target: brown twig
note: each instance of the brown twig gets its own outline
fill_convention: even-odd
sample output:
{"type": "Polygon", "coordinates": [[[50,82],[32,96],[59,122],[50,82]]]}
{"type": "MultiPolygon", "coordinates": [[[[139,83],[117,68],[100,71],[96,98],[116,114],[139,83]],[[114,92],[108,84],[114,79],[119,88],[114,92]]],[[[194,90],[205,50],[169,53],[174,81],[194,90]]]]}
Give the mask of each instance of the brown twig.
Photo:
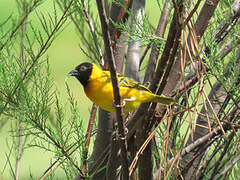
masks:
{"type": "Polygon", "coordinates": [[[183,27],[184,26],[185,27],[188,23],[189,22],[193,15],[197,10],[202,0],[198,0],[196,4],[192,10],[189,14],[187,18],[185,19],[183,27]]]}
{"type": "Polygon", "coordinates": [[[100,165],[103,159],[107,158],[109,153],[110,147],[110,143],[104,150],[98,158],[91,167],[91,169],[89,169],[89,174],[93,174],[97,169],[100,165]]]}
{"type": "Polygon", "coordinates": [[[66,150],[52,137],[50,133],[45,130],[47,129],[43,129],[45,128],[36,120],[31,117],[30,117],[32,122],[35,124],[36,128],[40,130],[59,150],[61,150],[62,153],[72,164],[79,172],[82,177],[85,175],[83,174],[81,169],[78,166],[72,159],[67,151],[68,150],[66,150]]]}
{"type": "MultiPolygon", "coordinates": [[[[169,0],[165,0],[164,6],[158,23],[157,29],[155,33],[155,35],[163,38],[165,33],[166,28],[169,17],[170,11],[171,3],[169,0]]],[[[153,78],[154,74],[153,72],[155,71],[156,67],[157,60],[159,55],[159,50],[157,46],[155,44],[152,49],[150,55],[147,67],[146,73],[144,79],[144,83],[151,82],[153,78]]],[[[140,64],[141,66],[141,63],[140,64]]]]}
{"type": "MultiPolygon", "coordinates": [[[[134,171],[136,166],[141,154],[142,154],[144,150],[150,141],[154,136],[162,123],[160,122],[157,126],[151,133],[142,145],[136,154],[136,157],[135,155],[134,159],[129,167],[129,176],[131,176],[133,172],[134,171]]],[[[167,113],[166,113],[163,118],[163,119],[167,118],[167,113]]]]}
{"type": "MultiPolygon", "coordinates": [[[[60,158],[59,158],[52,163],[42,174],[41,176],[36,179],[39,180],[43,178],[44,180],[48,178],[46,177],[49,177],[61,164],[67,159],[69,158],[65,157],[63,160],[56,165],[56,163],[60,160],[62,159],[60,158]],[[56,166],[56,167],[53,166],[57,165],[56,166]],[[47,172],[50,171],[49,173],[47,172]]],[[[77,145],[76,147],[77,143],[77,142],[73,144],[68,148],[67,148],[66,152],[67,152],[69,156],[79,148],[77,145]],[[76,146],[70,153],[69,151],[75,146],[76,146]]]]}
{"type": "Polygon", "coordinates": [[[81,169],[84,174],[85,174],[87,165],[87,159],[89,147],[92,134],[93,125],[94,123],[97,110],[97,105],[95,104],[93,104],[90,117],[87,130],[85,137],[86,138],[84,151],[83,152],[83,164],[81,169]]]}
{"type": "Polygon", "coordinates": [[[221,153],[219,158],[218,158],[216,162],[215,160],[214,166],[214,170],[213,168],[212,174],[210,179],[214,179],[214,175],[215,176],[218,171],[219,173],[220,168],[220,166],[219,168],[221,162],[223,158],[226,154],[227,152],[228,154],[228,149],[230,145],[230,144],[233,140],[234,135],[235,135],[233,131],[226,139],[223,144],[224,146],[224,147],[221,153]]]}
{"type": "Polygon", "coordinates": [[[220,178],[221,177],[226,176],[226,173],[231,170],[236,163],[239,162],[240,158],[240,155],[237,156],[233,159],[231,160],[229,165],[222,171],[221,172],[218,177],[220,178]]]}
{"type": "MultiPolygon", "coordinates": [[[[207,134],[198,139],[184,148],[181,152],[180,156],[182,157],[189,153],[198,147],[209,141],[209,139],[213,139],[211,138],[221,135],[223,135],[223,132],[219,126],[217,127],[213,129],[212,128],[212,132],[210,132],[207,134]]],[[[171,164],[174,159],[175,158],[171,158],[168,162],[168,164],[171,164]]],[[[238,126],[236,126],[233,128],[240,129],[240,127],[238,126]]],[[[225,131],[230,130],[232,129],[230,129],[225,127],[225,131]]]]}
{"type": "MultiPolygon", "coordinates": [[[[83,10],[86,20],[87,23],[90,31],[93,38],[94,43],[97,51],[98,51],[100,58],[103,58],[103,55],[100,47],[98,41],[96,34],[94,25],[92,21],[92,20],[89,15],[88,8],[86,5],[86,4],[85,0],[81,0],[83,8],[83,10]]],[[[103,64],[103,59],[101,59],[101,63],[103,64]]]]}

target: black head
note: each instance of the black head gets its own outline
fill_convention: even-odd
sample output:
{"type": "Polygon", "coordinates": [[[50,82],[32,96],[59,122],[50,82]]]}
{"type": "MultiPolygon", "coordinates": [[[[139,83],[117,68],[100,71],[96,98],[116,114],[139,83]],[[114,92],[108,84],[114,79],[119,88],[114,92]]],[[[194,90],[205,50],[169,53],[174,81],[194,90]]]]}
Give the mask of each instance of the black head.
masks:
{"type": "Polygon", "coordinates": [[[83,63],[79,65],[75,68],[75,69],[70,72],[69,71],[69,75],[76,77],[81,83],[84,87],[87,85],[89,78],[92,72],[93,64],[89,63],[83,63]]]}

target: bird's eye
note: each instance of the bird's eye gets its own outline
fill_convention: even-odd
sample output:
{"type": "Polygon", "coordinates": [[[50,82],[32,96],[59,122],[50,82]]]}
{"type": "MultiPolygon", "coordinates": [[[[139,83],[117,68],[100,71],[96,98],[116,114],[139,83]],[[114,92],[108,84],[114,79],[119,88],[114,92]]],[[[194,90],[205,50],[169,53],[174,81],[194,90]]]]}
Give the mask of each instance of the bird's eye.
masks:
{"type": "Polygon", "coordinates": [[[80,69],[80,71],[86,71],[87,69],[87,67],[85,66],[81,66],[80,69]]]}

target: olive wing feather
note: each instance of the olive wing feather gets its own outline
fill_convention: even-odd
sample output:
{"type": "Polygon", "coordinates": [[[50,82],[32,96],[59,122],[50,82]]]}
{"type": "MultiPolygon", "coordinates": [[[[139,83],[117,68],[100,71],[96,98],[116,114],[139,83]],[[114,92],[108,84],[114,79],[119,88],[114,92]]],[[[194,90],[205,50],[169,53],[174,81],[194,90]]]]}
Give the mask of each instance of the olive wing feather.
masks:
{"type": "MultiPolygon", "coordinates": [[[[127,77],[124,77],[121,73],[117,73],[118,77],[119,86],[122,87],[135,88],[139,90],[146,91],[152,92],[148,89],[148,88],[133,80],[127,77]]],[[[110,82],[111,82],[110,73],[109,71],[104,71],[103,76],[108,78],[106,79],[110,82]]]]}

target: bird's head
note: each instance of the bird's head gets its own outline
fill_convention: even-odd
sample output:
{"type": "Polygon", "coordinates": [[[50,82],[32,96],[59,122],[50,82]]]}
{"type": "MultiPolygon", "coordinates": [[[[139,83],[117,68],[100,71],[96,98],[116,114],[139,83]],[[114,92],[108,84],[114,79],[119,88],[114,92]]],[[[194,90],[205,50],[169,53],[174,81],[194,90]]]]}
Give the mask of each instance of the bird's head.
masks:
{"type": "Polygon", "coordinates": [[[76,77],[84,87],[87,86],[88,82],[92,72],[93,66],[93,64],[91,63],[86,63],[88,62],[80,64],[79,65],[75,67],[75,69],[70,72],[69,71],[69,75],[76,77]]]}

